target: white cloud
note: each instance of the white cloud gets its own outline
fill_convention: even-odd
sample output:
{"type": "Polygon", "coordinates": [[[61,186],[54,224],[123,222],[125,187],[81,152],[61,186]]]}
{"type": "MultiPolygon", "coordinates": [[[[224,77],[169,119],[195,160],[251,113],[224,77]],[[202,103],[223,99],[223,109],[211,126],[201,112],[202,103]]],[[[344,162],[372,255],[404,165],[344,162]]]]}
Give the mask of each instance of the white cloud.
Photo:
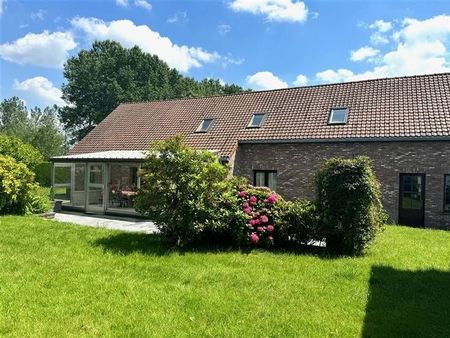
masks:
{"type": "Polygon", "coordinates": [[[183,72],[187,72],[190,68],[198,68],[202,66],[206,63],[211,63],[220,60],[220,55],[215,52],[208,52],[199,47],[192,47],[174,44],[168,37],[161,36],[158,32],[152,31],[147,25],[135,25],[131,20],[120,20],[107,22],[94,18],[77,17],[71,21],[72,25],[86,34],[86,37],[90,40],[105,40],[109,39],[121,43],[124,47],[129,48],[137,45],[145,52],[157,55],[169,65],[183,72]]]}
{"type": "Polygon", "coordinates": [[[148,10],[150,10],[152,9],[152,5],[145,0],[135,0],[134,3],[135,6],[138,7],[148,10]]]}
{"type": "Polygon", "coordinates": [[[327,83],[332,83],[346,81],[354,75],[350,70],[346,69],[339,69],[336,71],[331,69],[327,69],[327,70],[320,72],[317,73],[316,76],[319,81],[327,83]]]}
{"type": "Polygon", "coordinates": [[[30,78],[21,82],[16,81],[14,87],[17,90],[24,92],[28,94],[35,99],[42,100],[46,105],[51,105],[55,104],[61,106],[65,106],[66,104],[62,98],[61,99],[62,94],[61,90],[53,86],[53,83],[45,77],[39,76],[38,77],[30,78]]]}
{"type": "Polygon", "coordinates": [[[375,22],[369,25],[369,28],[374,29],[380,32],[384,33],[390,31],[392,28],[392,24],[391,22],[387,22],[383,20],[376,20],[375,22]]]}
{"type": "Polygon", "coordinates": [[[6,2],[6,0],[0,0],[0,17],[3,13],[4,9],[4,5],[6,2]]]}
{"type": "Polygon", "coordinates": [[[308,10],[304,2],[296,0],[234,0],[230,3],[230,7],[237,12],[247,12],[259,15],[264,15],[269,21],[302,22],[307,21],[308,10]]]}
{"type": "Polygon", "coordinates": [[[364,46],[355,51],[351,51],[351,53],[350,60],[355,61],[362,61],[377,55],[379,52],[379,50],[375,49],[372,47],[368,46],[364,46]]]}
{"type": "Polygon", "coordinates": [[[42,10],[44,9],[40,9],[36,12],[31,13],[31,19],[36,20],[43,20],[47,12],[48,11],[42,10]]]}
{"type": "Polygon", "coordinates": [[[61,68],[68,56],[68,52],[77,46],[71,34],[67,32],[57,32],[51,33],[45,31],[39,34],[31,33],[26,34],[25,36],[11,43],[7,43],[0,45],[0,55],[3,59],[23,65],[28,64],[45,67],[54,68],[61,68]]]}
{"type": "Polygon", "coordinates": [[[221,58],[222,67],[225,68],[229,65],[240,65],[246,60],[242,58],[239,59],[235,58],[230,54],[223,56],[221,58]]]}
{"type": "Polygon", "coordinates": [[[265,90],[283,88],[287,88],[288,84],[276,76],[272,73],[268,71],[261,71],[263,72],[258,72],[252,75],[247,76],[246,81],[249,86],[253,89],[258,90],[265,90]]]}
{"type": "Polygon", "coordinates": [[[450,15],[440,15],[422,21],[415,19],[407,18],[402,21],[400,29],[392,33],[395,38],[396,46],[390,50],[387,51],[377,59],[373,68],[359,73],[355,73],[348,69],[341,69],[335,70],[329,69],[315,74],[318,80],[324,82],[333,82],[350,81],[385,77],[415,75],[448,72],[450,71],[450,15]]]}
{"type": "Polygon", "coordinates": [[[116,0],[116,5],[123,7],[127,7],[128,5],[128,0],[116,0]]]}
{"type": "Polygon", "coordinates": [[[386,35],[386,33],[393,29],[393,24],[390,22],[382,20],[376,20],[376,21],[369,25],[368,28],[369,28],[376,31],[371,35],[370,40],[372,44],[376,45],[380,45],[389,43],[389,39],[386,35]]]}
{"type": "Polygon", "coordinates": [[[231,26],[227,24],[221,24],[217,26],[217,29],[220,35],[225,35],[231,31],[231,26]]]}
{"type": "Polygon", "coordinates": [[[188,16],[186,11],[179,11],[175,13],[167,19],[167,22],[172,24],[176,23],[187,22],[188,20],[188,16]]]}
{"type": "Polygon", "coordinates": [[[296,86],[305,86],[309,81],[309,80],[305,75],[301,74],[299,74],[296,78],[294,82],[292,83],[296,86]]]}
{"type": "Polygon", "coordinates": [[[374,45],[380,45],[389,43],[389,39],[383,34],[379,32],[374,32],[370,37],[370,42],[374,45]]]}

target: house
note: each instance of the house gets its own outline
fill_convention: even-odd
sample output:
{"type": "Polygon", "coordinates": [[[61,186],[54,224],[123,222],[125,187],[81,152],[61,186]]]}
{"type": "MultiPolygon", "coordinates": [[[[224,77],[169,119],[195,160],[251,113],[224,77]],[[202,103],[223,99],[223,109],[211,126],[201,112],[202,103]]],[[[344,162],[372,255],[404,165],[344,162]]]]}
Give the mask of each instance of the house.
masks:
{"type": "Polygon", "coordinates": [[[190,146],[216,152],[224,162],[229,163],[235,175],[244,176],[256,185],[269,186],[288,199],[299,198],[314,198],[313,174],[323,161],[333,156],[348,158],[364,154],[373,159],[376,172],[381,185],[382,201],[392,221],[407,225],[443,228],[450,228],[450,73],[390,78],[245,93],[225,96],[121,104],[65,156],[53,158],[55,199],[62,200],[65,207],[94,212],[133,212],[132,201],[139,184],[138,170],[151,141],[164,139],[181,133],[190,146]]]}

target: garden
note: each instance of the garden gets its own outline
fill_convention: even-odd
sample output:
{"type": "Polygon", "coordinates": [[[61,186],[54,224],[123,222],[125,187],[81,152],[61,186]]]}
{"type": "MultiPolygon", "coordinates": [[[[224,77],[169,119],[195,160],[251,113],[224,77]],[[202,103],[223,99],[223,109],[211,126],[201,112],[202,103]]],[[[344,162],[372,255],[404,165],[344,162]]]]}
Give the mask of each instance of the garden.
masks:
{"type": "Polygon", "coordinates": [[[325,244],[329,254],[359,255],[367,248],[386,223],[387,217],[380,200],[379,184],[375,176],[371,160],[365,157],[357,157],[353,159],[331,159],[325,162],[315,176],[317,195],[316,201],[301,200],[286,201],[279,194],[264,187],[253,187],[243,179],[229,175],[229,168],[220,163],[217,156],[207,151],[199,151],[187,147],[181,137],[177,136],[164,141],[155,142],[141,170],[141,188],[135,200],[135,207],[142,214],[147,216],[157,224],[164,240],[176,246],[194,246],[203,244],[222,245],[250,249],[255,248],[301,250],[308,246],[325,244]]]}
{"type": "Polygon", "coordinates": [[[450,325],[448,310],[450,306],[450,232],[384,225],[387,217],[380,204],[378,186],[369,158],[357,158],[350,160],[331,159],[322,166],[316,176],[317,199],[313,201],[302,200],[286,201],[277,193],[266,188],[253,187],[243,180],[229,176],[228,170],[211,153],[189,149],[179,137],[155,144],[144,165],[141,174],[143,184],[136,203],[139,210],[157,223],[161,233],[149,235],[90,228],[56,222],[28,214],[43,212],[49,208],[48,191],[36,182],[39,172],[36,168],[43,160],[34,150],[16,140],[2,137],[0,163],[0,210],[4,215],[0,220],[0,335],[16,337],[31,336],[275,336],[279,337],[302,336],[383,337],[420,335],[424,337],[448,336],[450,325]]]}

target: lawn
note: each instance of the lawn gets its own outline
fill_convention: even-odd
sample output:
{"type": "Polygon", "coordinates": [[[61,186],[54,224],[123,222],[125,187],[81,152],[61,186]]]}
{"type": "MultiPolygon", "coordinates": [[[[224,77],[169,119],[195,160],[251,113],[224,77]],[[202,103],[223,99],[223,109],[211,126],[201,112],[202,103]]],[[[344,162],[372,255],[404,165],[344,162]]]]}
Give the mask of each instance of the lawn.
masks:
{"type": "Polygon", "coordinates": [[[316,337],[337,336],[341,337],[445,336],[450,336],[450,232],[388,226],[365,256],[357,258],[332,258],[319,254],[220,251],[180,252],[161,246],[155,236],[123,233],[101,229],[86,228],[32,217],[0,217],[0,335],[13,336],[156,336],[160,337],[191,336],[275,337],[312,336],[316,337]]]}

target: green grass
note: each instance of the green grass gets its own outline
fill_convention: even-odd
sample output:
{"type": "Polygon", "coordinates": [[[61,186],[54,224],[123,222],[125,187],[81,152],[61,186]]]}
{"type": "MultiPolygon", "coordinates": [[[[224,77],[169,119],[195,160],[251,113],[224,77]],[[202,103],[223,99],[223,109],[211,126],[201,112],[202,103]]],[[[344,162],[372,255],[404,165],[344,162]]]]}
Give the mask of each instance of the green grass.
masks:
{"type": "Polygon", "coordinates": [[[273,253],[258,251],[249,253],[233,252],[175,252],[161,246],[155,237],[74,226],[31,217],[1,217],[0,222],[0,335],[21,337],[38,336],[136,336],[172,337],[178,336],[287,337],[327,337],[383,337],[420,335],[425,336],[450,336],[450,232],[389,226],[363,258],[331,258],[318,254],[273,253]]]}

